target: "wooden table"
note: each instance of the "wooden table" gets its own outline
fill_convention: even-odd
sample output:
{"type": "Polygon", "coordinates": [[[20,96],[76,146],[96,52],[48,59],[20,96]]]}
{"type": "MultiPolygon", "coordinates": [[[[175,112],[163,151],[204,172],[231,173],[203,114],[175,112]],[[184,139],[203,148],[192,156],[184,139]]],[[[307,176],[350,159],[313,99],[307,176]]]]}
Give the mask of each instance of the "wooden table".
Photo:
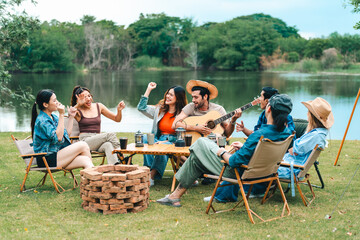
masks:
{"type": "Polygon", "coordinates": [[[176,172],[179,170],[180,164],[180,156],[186,156],[186,157],[190,155],[189,148],[190,147],[177,147],[176,148],[174,144],[156,144],[152,145],[144,144],[144,147],[135,147],[135,143],[130,143],[132,144],[127,145],[127,149],[117,149],[113,150],[113,153],[129,154],[133,155],[134,154],[138,154],[161,155],[169,155],[172,166],[174,173],[174,175],[171,188],[171,192],[173,192],[175,188],[176,179],[175,176],[176,172]]]}

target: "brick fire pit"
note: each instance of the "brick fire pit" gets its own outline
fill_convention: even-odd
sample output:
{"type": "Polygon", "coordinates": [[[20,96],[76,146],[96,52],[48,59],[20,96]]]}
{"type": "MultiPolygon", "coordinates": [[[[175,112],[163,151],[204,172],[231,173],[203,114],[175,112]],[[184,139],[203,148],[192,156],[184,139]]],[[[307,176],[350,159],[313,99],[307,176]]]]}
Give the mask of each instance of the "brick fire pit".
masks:
{"type": "Polygon", "coordinates": [[[81,198],[83,199],[82,207],[88,211],[97,213],[99,212],[105,215],[132,212],[139,212],[147,208],[149,204],[149,200],[150,172],[149,168],[136,165],[104,165],[80,171],[81,178],[80,191],[81,198]]]}

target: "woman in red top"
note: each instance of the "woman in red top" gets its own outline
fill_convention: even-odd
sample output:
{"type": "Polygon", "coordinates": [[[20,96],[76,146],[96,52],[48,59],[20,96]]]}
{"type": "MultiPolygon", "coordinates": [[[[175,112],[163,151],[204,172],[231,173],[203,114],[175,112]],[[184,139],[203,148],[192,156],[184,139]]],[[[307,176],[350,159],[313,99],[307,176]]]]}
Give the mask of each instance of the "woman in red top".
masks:
{"type": "MultiPolygon", "coordinates": [[[[151,105],[147,105],[149,96],[151,91],[157,87],[156,83],[150,82],[144,94],[141,98],[137,107],[139,111],[149,118],[153,119],[153,125],[151,133],[155,135],[155,143],[164,143],[169,144],[173,143],[176,139],[175,131],[171,127],[176,116],[180,113],[182,109],[187,103],[186,95],[184,88],[177,86],[171,87],[165,92],[164,99],[160,100],[156,106],[151,105]]],[[[154,179],[161,179],[165,170],[168,160],[168,156],[155,155],[144,155],[144,166],[148,166],[151,170],[151,186],[154,185],[154,179]]]]}
{"type": "Polygon", "coordinates": [[[101,114],[108,118],[116,122],[120,122],[122,118],[122,111],[125,107],[125,104],[122,100],[117,106],[117,114],[115,114],[109,110],[106,106],[101,103],[93,103],[93,99],[89,89],[84,87],[76,86],[74,87],[72,96],[71,101],[71,105],[76,107],[78,111],[74,118],[79,122],[80,136],[80,140],[89,144],[90,150],[102,152],[105,152],[108,164],[114,164],[118,162],[117,154],[112,154],[112,152],[115,148],[119,148],[119,141],[117,138],[115,133],[100,133],[101,121],[101,114]]]}

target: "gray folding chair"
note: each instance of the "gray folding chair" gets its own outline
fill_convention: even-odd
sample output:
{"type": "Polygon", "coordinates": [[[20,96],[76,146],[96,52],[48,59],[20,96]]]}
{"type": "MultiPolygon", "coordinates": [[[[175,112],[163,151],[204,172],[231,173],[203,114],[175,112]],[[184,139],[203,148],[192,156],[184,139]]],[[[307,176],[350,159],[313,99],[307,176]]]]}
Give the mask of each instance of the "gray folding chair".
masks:
{"type": "Polygon", "coordinates": [[[244,169],[242,176],[241,177],[237,168],[234,168],[236,179],[223,177],[223,174],[227,165],[225,163],[219,176],[207,174],[203,176],[214,179],[218,179],[206,211],[207,214],[211,208],[215,213],[223,211],[216,211],[213,205],[213,200],[218,187],[220,186],[220,182],[224,180],[233,184],[237,184],[239,185],[242,198],[234,207],[225,211],[230,211],[235,209],[243,201],[251,223],[255,223],[253,215],[257,217],[263,222],[269,221],[290,215],[290,209],[280,183],[277,172],[279,166],[294,136],[293,134],[283,141],[275,142],[261,137],[253,154],[248,164],[240,167],[244,169]],[[249,205],[248,198],[251,192],[253,184],[261,183],[268,182],[267,188],[263,198],[262,199],[261,204],[265,203],[274,193],[274,191],[269,195],[269,191],[273,184],[276,184],[281,194],[282,200],[284,203],[280,217],[277,217],[266,220],[262,218],[251,209],[249,205]],[[244,184],[249,184],[250,187],[246,195],[243,187],[244,184]],[[286,210],[287,215],[284,214],[286,210]]]}
{"type": "MultiPolygon", "coordinates": [[[[315,198],[315,194],[313,190],[312,186],[310,182],[310,175],[308,172],[311,167],[317,160],[322,150],[321,148],[318,148],[318,145],[316,145],[309,156],[304,165],[293,165],[294,169],[300,169],[300,171],[296,176],[294,173],[294,183],[297,187],[299,193],[305,206],[309,206],[313,201],[315,198]],[[309,187],[312,197],[310,198],[305,195],[301,189],[300,184],[302,183],[306,183],[309,187]]],[[[280,178],[281,183],[282,182],[289,183],[292,181],[290,179],[286,179],[280,178]]],[[[289,163],[281,163],[282,168],[283,167],[287,167],[291,168],[289,163]]]]}
{"type": "Polygon", "coordinates": [[[30,171],[37,171],[45,173],[43,177],[36,186],[37,188],[41,182],[41,186],[44,185],[48,174],[49,175],[54,186],[56,191],[60,194],[59,187],[64,191],[66,190],[58,183],[55,180],[52,173],[62,171],[65,173],[69,172],[73,179],[74,185],[73,189],[77,187],[78,183],[72,171],[73,170],[67,170],[60,167],[49,167],[49,166],[45,157],[46,153],[34,153],[32,145],[32,139],[28,138],[24,140],[20,140],[16,139],[12,134],[11,136],[16,146],[20,153],[20,156],[24,161],[26,165],[26,173],[20,188],[20,193],[26,189],[25,184],[28,175],[30,171]],[[37,167],[36,157],[38,157],[41,156],[46,167],[37,167]]]}

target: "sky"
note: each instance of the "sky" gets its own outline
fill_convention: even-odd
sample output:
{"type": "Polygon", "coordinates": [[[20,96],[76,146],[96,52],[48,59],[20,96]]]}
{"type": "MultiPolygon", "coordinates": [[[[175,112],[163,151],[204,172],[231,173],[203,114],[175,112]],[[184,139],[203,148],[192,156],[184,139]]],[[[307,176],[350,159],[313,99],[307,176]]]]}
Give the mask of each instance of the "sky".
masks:
{"type": "Polygon", "coordinates": [[[55,19],[61,22],[73,22],[80,23],[80,19],[85,15],[90,15],[95,16],[97,20],[111,20],[118,24],[127,26],[139,19],[140,13],[147,14],[164,12],[167,16],[176,16],[182,18],[191,18],[200,25],[207,22],[222,22],[227,21],[239,16],[248,15],[256,13],[263,13],[282,20],[289,26],[296,26],[302,36],[308,39],[310,38],[326,36],[333,32],[355,34],[359,33],[359,30],[354,30],[353,27],[356,22],[360,21],[360,14],[352,13],[352,6],[343,7],[346,0],[179,0],[175,1],[171,0],[67,0],[37,0],[36,7],[27,0],[18,11],[25,9],[29,15],[37,17],[42,21],[48,21],[55,19]]]}

